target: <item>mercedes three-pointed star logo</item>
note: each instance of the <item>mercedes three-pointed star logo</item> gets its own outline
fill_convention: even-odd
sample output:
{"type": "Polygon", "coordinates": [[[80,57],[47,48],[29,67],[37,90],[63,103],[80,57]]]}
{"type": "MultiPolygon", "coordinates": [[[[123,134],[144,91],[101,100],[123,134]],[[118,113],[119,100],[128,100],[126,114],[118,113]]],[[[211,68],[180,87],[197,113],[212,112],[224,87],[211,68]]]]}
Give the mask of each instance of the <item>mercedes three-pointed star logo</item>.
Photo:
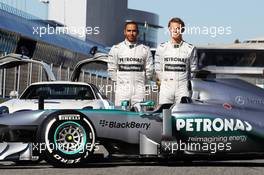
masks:
{"type": "Polygon", "coordinates": [[[245,103],[245,99],[241,96],[237,96],[235,99],[236,103],[240,105],[244,105],[245,103]]]}

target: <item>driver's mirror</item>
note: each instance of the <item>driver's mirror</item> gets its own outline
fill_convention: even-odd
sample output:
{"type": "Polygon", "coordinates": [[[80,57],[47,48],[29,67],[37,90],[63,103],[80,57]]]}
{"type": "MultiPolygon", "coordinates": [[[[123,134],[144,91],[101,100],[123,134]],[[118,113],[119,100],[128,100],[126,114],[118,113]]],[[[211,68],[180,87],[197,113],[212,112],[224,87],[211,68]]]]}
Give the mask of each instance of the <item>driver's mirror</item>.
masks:
{"type": "Polygon", "coordinates": [[[140,106],[152,107],[155,106],[155,102],[150,100],[149,101],[145,101],[140,103],[140,106]]]}
{"type": "Polygon", "coordinates": [[[125,100],[121,102],[121,105],[122,109],[127,110],[130,105],[129,101],[127,100],[125,100]]]}
{"type": "Polygon", "coordinates": [[[19,95],[17,91],[13,90],[14,91],[11,91],[9,95],[11,99],[12,98],[18,98],[19,95]]]}
{"type": "Polygon", "coordinates": [[[121,106],[124,107],[128,107],[129,105],[129,101],[127,100],[125,100],[121,102],[121,106]]]}

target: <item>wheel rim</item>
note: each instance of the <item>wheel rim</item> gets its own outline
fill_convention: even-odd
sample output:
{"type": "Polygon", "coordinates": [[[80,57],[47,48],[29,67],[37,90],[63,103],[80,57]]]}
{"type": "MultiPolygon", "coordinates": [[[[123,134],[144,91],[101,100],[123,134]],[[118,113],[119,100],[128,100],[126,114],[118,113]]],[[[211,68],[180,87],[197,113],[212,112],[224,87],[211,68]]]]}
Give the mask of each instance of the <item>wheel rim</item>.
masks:
{"type": "Polygon", "coordinates": [[[68,154],[70,155],[78,153],[82,151],[83,153],[87,139],[86,133],[84,128],[79,124],[75,122],[69,121],[63,123],[57,127],[54,136],[54,144],[55,142],[56,149],[64,153],[64,154],[68,154]]]}

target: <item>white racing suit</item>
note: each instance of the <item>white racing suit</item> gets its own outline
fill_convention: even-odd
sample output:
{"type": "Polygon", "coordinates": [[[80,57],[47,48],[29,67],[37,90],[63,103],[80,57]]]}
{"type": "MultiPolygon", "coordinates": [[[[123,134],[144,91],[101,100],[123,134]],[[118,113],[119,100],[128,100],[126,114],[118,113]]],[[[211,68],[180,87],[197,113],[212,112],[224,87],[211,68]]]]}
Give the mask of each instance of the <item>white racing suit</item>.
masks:
{"type": "Polygon", "coordinates": [[[145,85],[147,80],[151,79],[153,72],[153,59],[149,47],[142,44],[132,44],[126,40],[113,46],[110,51],[108,59],[108,71],[112,80],[112,81],[116,82],[115,101],[115,106],[120,106],[123,100],[128,100],[131,102],[131,106],[137,102],[140,102],[144,100],[145,94],[145,85]]]}
{"type": "Polygon", "coordinates": [[[197,64],[196,49],[192,45],[187,43],[183,41],[179,44],[174,44],[170,41],[168,41],[159,45],[156,52],[155,57],[155,69],[157,77],[161,82],[159,98],[159,104],[172,103],[177,103],[181,101],[181,97],[185,96],[189,97],[191,96],[190,85],[191,72],[197,68],[197,64]]]}

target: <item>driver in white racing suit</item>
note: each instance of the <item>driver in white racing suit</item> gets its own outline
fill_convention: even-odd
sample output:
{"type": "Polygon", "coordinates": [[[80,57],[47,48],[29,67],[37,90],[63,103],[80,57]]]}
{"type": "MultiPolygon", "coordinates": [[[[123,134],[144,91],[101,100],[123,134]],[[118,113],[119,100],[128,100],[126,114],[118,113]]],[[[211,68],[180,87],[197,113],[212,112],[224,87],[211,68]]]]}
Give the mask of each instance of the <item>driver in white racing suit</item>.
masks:
{"type": "Polygon", "coordinates": [[[171,40],[161,44],[158,47],[155,56],[155,71],[158,78],[161,84],[160,89],[159,100],[159,104],[174,103],[180,103],[181,97],[185,96],[190,97],[191,95],[190,86],[191,71],[195,70],[197,66],[196,49],[190,44],[182,40],[182,34],[181,34],[184,30],[184,22],[179,18],[172,18],[169,22],[168,26],[170,31],[171,36],[171,40]]]}
{"type": "Polygon", "coordinates": [[[145,94],[145,87],[147,80],[150,80],[153,73],[153,59],[149,47],[142,44],[137,43],[138,29],[138,25],[134,22],[127,22],[124,28],[125,41],[113,46],[110,51],[108,59],[108,71],[112,80],[112,81],[116,82],[115,103],[116,106],[120,106],[122,101],[126,100],[130,101],[131,105],[144,100],[145,94]]]}

